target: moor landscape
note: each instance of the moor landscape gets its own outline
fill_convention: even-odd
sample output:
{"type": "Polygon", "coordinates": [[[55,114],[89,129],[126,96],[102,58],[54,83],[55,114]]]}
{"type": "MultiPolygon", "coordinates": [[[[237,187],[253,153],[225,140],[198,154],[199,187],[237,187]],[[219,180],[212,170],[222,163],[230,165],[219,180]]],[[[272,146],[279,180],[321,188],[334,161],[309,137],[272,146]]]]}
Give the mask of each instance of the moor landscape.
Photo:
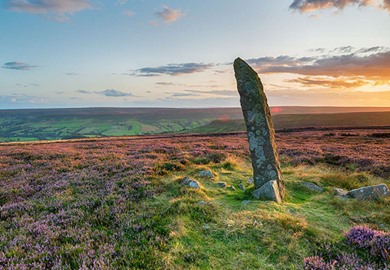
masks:
{"type": "Polygon", "coordinates": [[[115,0],[2,0],[0,4],[0,211],[0,270],[54,269],[59,270],[163,269],[358,270],[390,270],[390,0],[291,0],[275,1],[259,0],[167,1],[115,0]]]}

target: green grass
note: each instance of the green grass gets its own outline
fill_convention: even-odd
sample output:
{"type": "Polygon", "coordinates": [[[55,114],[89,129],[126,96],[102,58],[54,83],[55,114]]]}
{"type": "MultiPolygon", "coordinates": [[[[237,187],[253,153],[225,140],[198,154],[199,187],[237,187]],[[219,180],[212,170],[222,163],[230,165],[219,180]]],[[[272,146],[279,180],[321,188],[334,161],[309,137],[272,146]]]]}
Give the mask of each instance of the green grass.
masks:
{"type": "Polygon", "coordinates": [[[254,186],[248,186],[247,181],[251,174],[250,164],[246,161],[235,159],[233,168],[226,169],[223,164],[210,163],[206,165],[193,165],[184,172],[170,174],[162,179],[166,191],[155,199],[167,208],[164,217],[169,219],[171,239],[167,251],[161,256],[167,269],[302,269],[304,257],[312,256],[323,243],[337,243],[341,241],[344,232],[356,224],[366,224],[388,230],[390,229],[390,200],[376,201],[367,201],[343,200],[333,196],[332,187],[345,186],[345,179],[351,179],[353,187],[379,183],[384,181],[369,175],[343,172],[324,166],[312,166],[284,167],[284,179],[287,191],[287,195],[282,204],[252,200],[250,194],[254,186]],[[180,186],[180,180],[186,174],[196,179],[202,185],[199,191],[180,186]],[[325,186],[326,191],[320,194],[306,189],[299,183],[309,181],[325,186]],[[197,175],[198,171],[207,168],[211,169],[216,175],[215,179],[200,179],[197,175]],[[215,184],[220,181],[236,187],[236,191],[220,188],[215,184]],[[237,188],[239,182],[244,183],[247,189],[243,191],[237,188]],[[363,183],[355,180],[364,178],[363,183]],[[244,205],[245,200],[251,201],[244,205]]]}

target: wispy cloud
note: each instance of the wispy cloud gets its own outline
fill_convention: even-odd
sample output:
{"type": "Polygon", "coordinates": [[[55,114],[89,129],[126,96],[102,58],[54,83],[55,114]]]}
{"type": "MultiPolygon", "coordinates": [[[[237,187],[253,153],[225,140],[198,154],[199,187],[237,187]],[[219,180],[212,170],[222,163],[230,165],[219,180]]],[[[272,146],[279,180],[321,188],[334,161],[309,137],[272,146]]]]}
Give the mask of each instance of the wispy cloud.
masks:
{"type": "Polygon", "coordinates": [[[268,99],[271,105],[276,104],[280,105],[293,106],[304,104],[309,104],[312,106],[344,106],[348,105],[361,106],[388,106],[388,100],[390,100],[390,91],[375,92],[367,91],[357,91],[334,89],[312,89],[308,90],[281,90],[267,91],[268,99]]]}
{"type": "Polygon", "coordinates": [[[157,82],[154,84],[158,85],[167,86],[173,86],[177,84],[170,82],[157,82]]]}
{"type": "Polygon", "coordinates": [[[327,88],[338,89],[357,88],[365,85],[370,84],[370,81],[358,79],[344,78],[340,78],[318,77],[312,77],[308,76],[306,77],[302,77],[294,79],[287,80],[287,82],[292,82],[299,83],[304,86],[309,87],[323,87],[327,88]]]}
{"type": "Polygon", "coordinates": [[[25,84],[21,84],[20,83],[16,84],[17,86],[26,88],[35,87],[40,87],[40,85],[35,83],[25,84]]]}
{"type": "Polygon", "coordinates": [[[14,94],[12,95],[0,95],[0,103],[5,102],[3,103],[10,104],[44,104],[48,102],[48,101],[46,98],[37,96],[33,96],[22,94],[14,94]]]}
{"type": "Polygon", "coordinates": [[[170,94],[169,98],[186,98],[190,97],[199,98],[238,98],[238,94],[237,90],[206,90],[208,91],[196,90],[189,89],[179,92],[167,92],[166,94],[170,94]]]}
{"type": "Polygon", "coordinates": [[[131,93],[121,91],[113,89],[105,89],[107,90],[99,91],[94,91],[82,90],[78,90],[75,92],[82,94],[93,94],[102,95],[108,97],[124,97],[133,96],[133,94],[131,93]]]}
{"type": "Polygon", "coordinates": [[[162,19],[163,19],[163,21],[167,23],[171,23],[176,21],[185,16],[185,14],[182,10],[178,9],[174,9],[170,8],[167,6],[163,6],[163,8],[162,10],[155,13],[155,15],[162,19]]]}
{"type": "Polygon", "coordinates": [[[303,13],[324,9],[329,9],[333,8],[339,10],[341,10],[348,6],[356,5],[360,7],[368,6],[372,6],[387,10],[390,14],[390,0],[294,0],[292,4],[290,5],[290,9],[299,11],[303,13]]]}
{"type": "Polygon", "coordinates": [[[186,92],[199,95],[211,95],[216,96],[233,97],[238,97],[238,91],[236,90],[209,90],[205,91],[199,90],[185,90],[186,92]]]}
{"type": "Polygon", "coordinates": [[[67,14],[72,14],[87,9],[91,8],[92,6],[89,0],[32,0],[5,0],[3,4],[7,9],[14,11],[21,12],[25,12],[35,14],[45,15],[49,18],[53,19],[57,21],[64,21],[68,20],[67,14]]]}
{"type": "Polygon", "coordinates": [[[122,12],[123,15],[129,17],[131,17],[135,15],[135,13],[131,10],[126,10],[122,12]]]}
{"type": "Polygon", "coordinates": [[[27,71],[25,70],[30,70],[37,67],[37,66],[26,64],[28,63],[13,61],[15,62],[8,62],[3,64],[2,68],[14,70],[22,70],[27,71]]]}
{"type": "Polygon", "coordinates": [[[331,54],[312,57],[305,57],[299,58],[287,56],[271,57],[264,57],[256,59],[249,59],[248,62],[254,65],[255,69],[259,72],[264,73],[291,73],[309,76],[353,77],[359,77],[367,79],[380,80],[390,80],[390,49],[382,47],[374,47],[370,48],[364,48],[348,54],[331,54]]]}
{"type": "Polygon", "coordinates": [[[127,3],[129,1],[127,0],[117,0],[116,3],[118,5],[123,5],[127,3]]]}
{"type": "Polygon", "coordinates": [[[128,93],[113,89],[109,89],[105,90],[100,92],[100,93],[106,96],[111,97],[117,97],[134,96],[130,93],[128,93]]]}
{"type": "Polygon", "coordinates": [[[314,53],[320,53],[320,55],[307,57],[295,57],[284,55],[276,57],[264,57],[247,60],[254,68],[257,72],[265,74],[288,73],[302,76],[284,81],[290,83],[297,83],[308,89],[357,89],[364,86],[371,86],[390,85],[390,48],[378,46],[367,48],[356,49],[350,46],[344,46],[328,50],[322,48],[309,50],[314,53]]]}
{"type": "Polygon", "coordinates": [[[205,70],[210,68],[214,65],[211,64],[197,63],[184,63],[180,64],[171,64],[163,66],[155,67],[147,67],[136,70],[135,71],[135,72],[131,74],[126,74],[128,75],[139,76],[151,76],[170,75],[174,76],[179,75],[188,74],[205,71],[205,70]]]}
{"type": "Polygon", "coordinates": [[[79,73],[71,72],[65,72],[66,75],[71,76],[76,76],[81,75],[79,73]]]}

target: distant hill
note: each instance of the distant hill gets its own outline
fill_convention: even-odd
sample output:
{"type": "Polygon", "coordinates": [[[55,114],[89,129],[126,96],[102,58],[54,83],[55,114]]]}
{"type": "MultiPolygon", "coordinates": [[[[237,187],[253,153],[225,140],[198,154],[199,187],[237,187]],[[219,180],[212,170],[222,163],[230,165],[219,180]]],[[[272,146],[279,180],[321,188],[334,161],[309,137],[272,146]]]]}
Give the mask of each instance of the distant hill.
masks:
{"type": "MultiPolygon", "coordinates": [[[[198,132],[204,133],[213,132],[225,132],[239,130],[244,130],[241,108],[214,108],[192,109],[164,108],[69,108],[67,109],[33,109],[11,110],[0,110],[0,142],[13,141],[55,140],[62,139],[113,136],[126,136],[161,133],[198,132]]],[[[274,116],[276,128],[285,128],[324,125],[328,126],[363,125],[369,126],[374,125],[390,125],[389,115],[390,108],[364,107],[298,107],[272,107],[271,111],[274,116]]]]}
{"type": "MultiPolygon", "coordinates": [[[[294,128],[318,127],[358,127],[381,126],[390,126],[390,112],[365,112],[361,113],[348,113],[326,114],[284,114],[274,115],[273,118],[274,127],[278,130],[294,128]]],[[[231,132],[245,131],[246,128],[243,119],[235,119],[233,120],[215,120],[205,125],[192,129],[191,132],[196,133],[208,133],[231,132]]]]}

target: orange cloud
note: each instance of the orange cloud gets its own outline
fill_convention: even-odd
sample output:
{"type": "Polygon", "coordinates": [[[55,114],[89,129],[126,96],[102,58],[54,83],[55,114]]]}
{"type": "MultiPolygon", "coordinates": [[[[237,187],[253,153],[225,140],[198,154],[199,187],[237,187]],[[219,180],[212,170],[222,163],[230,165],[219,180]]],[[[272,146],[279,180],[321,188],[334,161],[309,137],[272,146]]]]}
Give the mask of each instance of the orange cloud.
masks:
{"type": "MultiPolygon", "coordinates": [[[[390,80],[390,51],[378,52],[368,55],[362,54],[358,52],[344,55],[332,55],[317,57],[296,58],[285,56],[281,57],[265,57],[256,59],[247,60],[254,65],[256,70],[260,73],[288,73],[299,74],[309,76],[329,76],[337,78],[338,77],[359,77],[372,80],[390,80]]],[[[367,53],[367,49],[362,52],[367,53]]]]}
{"type": "Polygon", "coordinates": [[[334,8],[339,10],[343,9],[348,6],[354,5],[358,5],[359,7],[366,6],[373,6],[382,9],[386,10],[390,13],[390,0],[381,0],[377,1],[373,0],[294,0],[292,4],[290,5],[290,9],[297,10],[303,13],[310,12],[323,9],[327,9],[334,8]]]}
{"type": "Polygon", "coordinates": [[[186,14],[182,11],[178,9],[172,9],[166,6],[164,6],[162,11],[157,12],[155,13],[158,17],[162,18],[165,22],[170,23],[174,22],[178,20],[186,14]]]}
{"type": "MultiPolygon", "coordinates": [[[[311,77],[307,76],[289,80],[286,81],[288,82],[292,82],[299,83],[307,87],[320,86],[328,88],[340,89],[341,88],[357,88],[368,84],[372,84],[372,82],[370,81],[358,79],[344,78],[339,78],[335,79],[331,78],[315,77],[311,77]]],[[[382,81],[382,83],[378,84],[376,82],[376,86],[377,85],[387,84],[387,81],[382,81]]]]}

